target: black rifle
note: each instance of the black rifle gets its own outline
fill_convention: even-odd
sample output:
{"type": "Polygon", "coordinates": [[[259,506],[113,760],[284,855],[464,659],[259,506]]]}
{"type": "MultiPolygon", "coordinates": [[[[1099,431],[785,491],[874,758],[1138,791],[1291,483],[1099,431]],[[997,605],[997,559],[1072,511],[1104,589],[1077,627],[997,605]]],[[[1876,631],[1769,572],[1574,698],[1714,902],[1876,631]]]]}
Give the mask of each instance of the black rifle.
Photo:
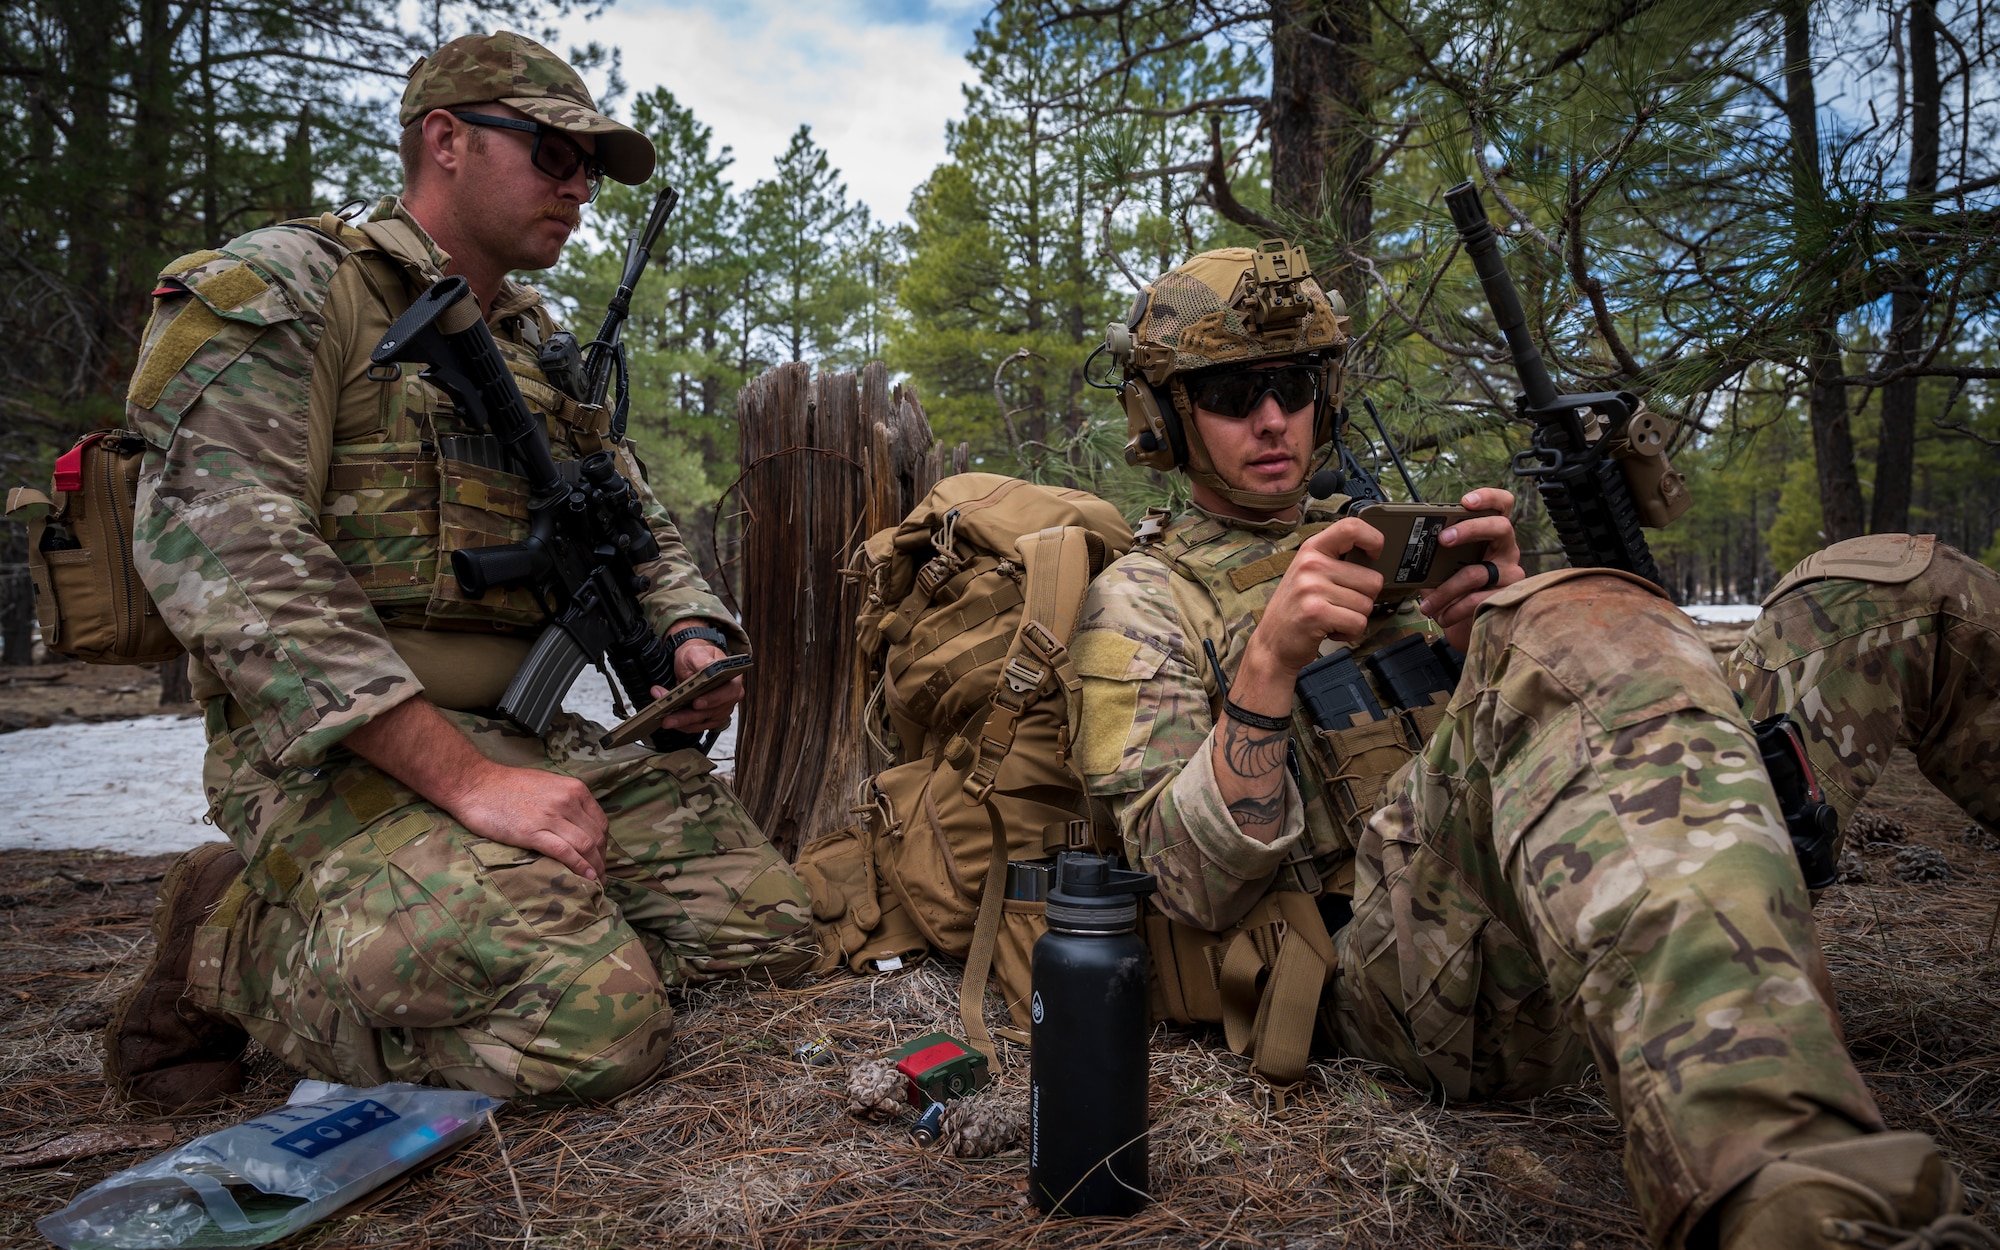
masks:
{"type": "Polygon", "coordinates": [[[1516,400],[1517,414],[1535,423],[1530,448],[1514,456],[1513,472],[1535,483],[1570,566],[1620,569],[1661,585],[1661,576],[1639,527],[1661,527],[1685,510],[1688,500],[1683,479],[1665,463],[1665,423],[1645,410],[1639,397],[1628,391],[1558,394],[1528,331],[1520,300],[1496,246],[1496,238],[1477,188],[1469,180],[1447,191],[1445,199],[1508,347],[1525,394],[1516,400]]]}
{"type": "MultiPolygon", "coordinates": [[[[649,701],[651,688],[675,685],[671,650],[649,627],[638,597],[648,583],[635,569],[661,554],[634,488],[619,474],[611,452],[599,450],[576,461],[554,460],[543,423],[530,412],[463,277],[452,276],[432,285],[391,327],[370,356],[374,365],[423,364],[422,379],[444,390],[480,436],[453,436],[461,457],[502,467],[509,458],[527,478],[530,490],[528,537],[516,543],[453,551],[451,567],[463,593],[476,597],[495,587],[530,586],[542,602],[551,619],[501,699],[498,710],[523,729],[540,736],[583,667],[606,657],[622,688],[639,705],[649,701]]],[[[695,744],[695,735],[660,730],[652,740],[663,751],[695,744]]]]}
{"type": "MultiPolygon", "coordinates": [[[[1477,189],[1469,180],[1445,193],[1464,248],[1473,262],[1526,394],[1517,400],[1517,412],[1535,423],[1530,449],[1514,457],[1514,473],[1534,481],[1571,566],[1622,569],[1661,586],[1663,581],[1639,527],[1662,527],[1685,511],[1689,501],[1683,478],[1666,463],[1664,428],[1633,393],[1624,391],[1558,395],[1529,334],[1519,299],[1496,245],[1496,238],[1477,189]]],[[[1796,727],[1780,715],[1752,727],[1808,887],[1823,889],[1838,877],[1833,852],[1838,826],[1833,808],[1824,802],[1796,727]]]]}
{"type": "Polygon", "coordinates": [[[629,417],[629,376],[622,335],[636,285],[644,274],[653,249],[680,197],[676,188],[664,185],[655,195],[647,218],[630,241],[619,285],[607,307],[607,314],[595,338],[581,350],[573,333],[557,332],[538,350],[538,364],[551,383],[585,405],[602,406],[606,401],[615,372],[618,398],[608,427],[615,438],[624,436],[629,417]]]}

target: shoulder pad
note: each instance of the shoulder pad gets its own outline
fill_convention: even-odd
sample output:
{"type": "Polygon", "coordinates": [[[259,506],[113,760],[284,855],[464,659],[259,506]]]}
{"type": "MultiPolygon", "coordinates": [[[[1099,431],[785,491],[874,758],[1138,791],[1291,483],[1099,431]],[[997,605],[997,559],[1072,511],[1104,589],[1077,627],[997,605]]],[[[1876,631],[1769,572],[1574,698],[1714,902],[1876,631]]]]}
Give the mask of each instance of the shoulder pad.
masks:
{"type": "Polygon", "coordinates": [[[333,273],[351,249],[313,228],[296,223],[258,229],[231,241],[223,249],[193,253],[176,261],[161,272],[160,291],[187,290],[223,319],[261,326],[303,317],[317,321],[333,273]]]}
{"type": "Polygon", "coordinates": [[[1929,568],[1935,553],[1936,535],[1876,534],[1843,541],[1806,557],[1785,576],[1761,603],[1765,608],[1793,588],[1806,583],[1835,577],[1887,585],[1908,583],[1929,568]]]}

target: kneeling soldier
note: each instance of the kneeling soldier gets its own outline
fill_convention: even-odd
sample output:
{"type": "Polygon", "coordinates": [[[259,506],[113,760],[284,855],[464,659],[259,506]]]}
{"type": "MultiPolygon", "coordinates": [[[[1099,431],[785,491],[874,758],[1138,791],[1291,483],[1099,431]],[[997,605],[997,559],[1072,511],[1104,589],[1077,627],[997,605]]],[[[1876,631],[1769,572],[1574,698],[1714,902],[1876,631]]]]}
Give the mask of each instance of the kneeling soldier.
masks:
{"type": "Polygon", "coordinates": [[[1247,248],[1201,254],[1155,281],[1111,347],[1123,361],[1135,459],[1188,474],[1195,508],[1141,528],[1141,544],[1093,584],[1071,649],[1083,686],[1076,758],[1090,790],[1114,815],[1128,858],[1158,878],[1160,914],[1149,925],[1163,1015],[1223,1021],[1232,1045],[1279,1085],[1302,1077],[1314,1031],[1340,1051],[1390,1065],[1444,1099],[1531,1097],[1597,1066],[1628,1133],[1626,1172],[1650,1236],[1660,1246],[1833,1246],[1825,1217],[1908,1230],[1958,1218],[1960,1187],[1926,1136],[1889,1132],[1843,1045],[1802,877],[1743,712],[1693,626],[1646,581],[1591,569],[1525,576],[1503,489],[1474,490],[1463,506],[1495,513],[1446,528],[1442,544],[1489,543],[1486,556],[1412,603],[1376,608],[1382,576],[1345,555],[1380,552],[1380,531],[1304,497],[1315,454],[1334,440],[1345,317],[1310,279],[1284,291],[1247,248]],[[1380,680],[1381,709],[1317,725],[1294,693],[1302,670],[1347,645],[1364,668],[1398,641],[1418,669],[1446,663],[1426,645],[1440,635],[1463,654],[1463,679],[1421,682],[1399,709],[1380,680]]]}
{"type": "MultiPolygon", "coordinates": [[[[129,398],[129,417],[149,441],[136,517],[136,560],[167,623],[190,650],[210,743],[203,776],[214,820],[232,842],[191,851],[168,876],[155,922],[158,951],[143,983],[119,1005],[106,1036],[106,1078],[130,1098],[176,1111],[240,1086],[240,1055],[252,1035],[297,1069],[342,1082],[428,1081],[510,1096],[610,1097],[649,1077],[663,1065],[671,1023],[667,987],[727,975],[792,976],[812,961],[808,898],[803,886],[697,750],[600,749],[586,722],[564,714],[538,739],[492,713],[544,620],[541,605],[521,590],[466,597],[452,578],[450,550],[510,541],[525,533],[522,478],[449,452],[479,440],[445,397],[410,371],[370,369],[369,352],[413,298],[447,273],[465,276],[559,460],[607,448],[637,490],[660,548],[642,604],[682,679],[748,642],[702,581],[627,444],[539,371],[536,348],[557,330],[539,295],[505,275],[552,265],[604,174],[637,185],[655,165],[648,139],[598,113],[578,76],[544,47],[507,33],[458,39],[412,69],[401,109],[406,187],[356,227],[334,216],[258,230],[166,269],[129,398]]],[[[741,684],[710,695],[665,726],[693,732],[725,724],[741,684]]]]}

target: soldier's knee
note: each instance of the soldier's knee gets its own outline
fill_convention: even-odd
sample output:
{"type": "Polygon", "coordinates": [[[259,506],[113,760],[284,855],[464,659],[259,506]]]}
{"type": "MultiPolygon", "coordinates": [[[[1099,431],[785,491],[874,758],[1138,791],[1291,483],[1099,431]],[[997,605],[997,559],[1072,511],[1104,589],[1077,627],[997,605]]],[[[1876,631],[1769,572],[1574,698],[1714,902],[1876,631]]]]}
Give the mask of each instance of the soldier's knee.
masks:
{"type": "Polygon", "coordinates": [[[1473,650],[1482,653],[1488,666],[1500,663],[1509,649],[1528,653],[1577,691],[1619,682],[1637,673],[1660,673],[1676,682],[1720,681],[1716,660],[1692,622],[1663,598],[1630,579],[1607,573],[1578,573],[1566,570],[1537,577],[1509,588],[1481,611],[1480,624],[1488,631],[1484,640],[1475,635],[1473,650]]]}
{"type": "Polygon", "coordinates": [[[812,928],[810,891],[791,866],[778,859],[755,879],[740,901],[734,942],[745,948],[741,966],[746,976],[757,981],[787,985],[803,975],[817,959],[818,951],[812,928]]]}
{"type": "MultiPolygon", "coordinates": [[[[560,1100],[602,1100],[616,1097],[654,1077],[666,1063],[674,1018],[660,975],[636,940],[580,972],[557,990],[558,996],[541,1017],[532,1037],[512,1040],[522,1055],[513,1080],[522,1095],[560,1100]]],[[[508,1033],[505,1005],[487,1024],[494,1034],[508,1033]]]]}

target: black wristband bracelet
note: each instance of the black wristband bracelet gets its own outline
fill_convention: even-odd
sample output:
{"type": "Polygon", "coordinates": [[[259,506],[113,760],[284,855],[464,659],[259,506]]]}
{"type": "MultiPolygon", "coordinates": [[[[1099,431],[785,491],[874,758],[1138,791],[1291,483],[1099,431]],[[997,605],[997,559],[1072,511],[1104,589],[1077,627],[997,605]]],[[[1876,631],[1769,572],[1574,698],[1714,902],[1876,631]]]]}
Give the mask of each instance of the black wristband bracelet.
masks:
{"type": "Polygon", "coordinates": [[[1281,731],[1289,728],[1290,722],[1288,717],[1273,717],[1252,712],[1239,706],[1232,700],[1225,697],[1224,704],[1224,712],[1229,718],[1258,729],[1269,731],[1281,731]]]}
{"type": "Polygon", "coordinates": [[[728,637],[719,630],[705,626],[693,626],[673,632],[666,640],[671,650],[676,651],[686,642],[694,640],[706,641],[726,651],[729,644],[728,637]]]}

